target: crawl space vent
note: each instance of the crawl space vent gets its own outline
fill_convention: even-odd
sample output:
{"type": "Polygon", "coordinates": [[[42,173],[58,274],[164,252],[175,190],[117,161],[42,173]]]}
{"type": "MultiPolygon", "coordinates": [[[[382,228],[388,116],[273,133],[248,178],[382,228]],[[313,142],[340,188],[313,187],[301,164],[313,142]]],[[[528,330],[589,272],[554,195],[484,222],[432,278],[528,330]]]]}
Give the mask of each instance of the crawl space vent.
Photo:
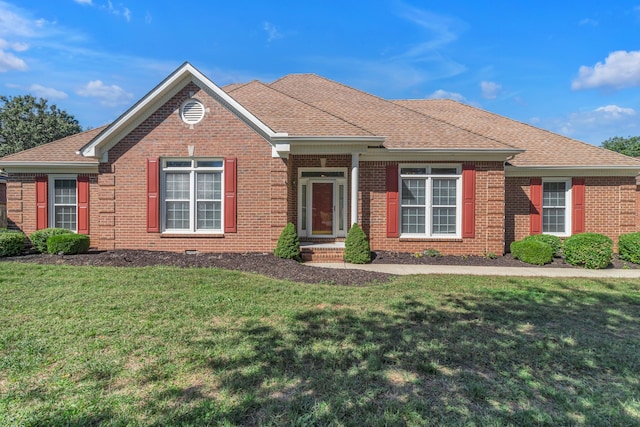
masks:
{"type": "Polygon", "coordinates": [[[200,122],[204,117],[205,109],[202,103],[196,100],[192,99],[187,101],[182,105],[181,110],[181,117],[183,121],[187,124],[192,125],[200,122]]]}

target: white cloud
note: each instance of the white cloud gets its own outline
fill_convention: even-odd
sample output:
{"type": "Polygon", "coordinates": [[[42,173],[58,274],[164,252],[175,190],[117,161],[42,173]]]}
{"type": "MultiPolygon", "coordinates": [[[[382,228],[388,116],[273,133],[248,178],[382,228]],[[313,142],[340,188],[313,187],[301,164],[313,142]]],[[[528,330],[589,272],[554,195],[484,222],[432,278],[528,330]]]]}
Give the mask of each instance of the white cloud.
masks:
{"type": "Polygon", "coordinates": [[[465,103],[468,103],[468,101],[462,94],[454,92],[450,92],[440,89],[427,96],[428,99],[450,99],[465,103]]]}
{"type": "Polygon", "coordinates": [[[275,25],[269,22],[264,22],[263,25],[263,29],[267,32],[268,36],[267,42],[271,42],[271,41],[279,39],[283,37],[284,36],[280,33],[275,25]]]}
{"type": "Polygon", "coordinates": [[[115,106],[129,103],[133,97],[133,94],[127,92],[119,86],[115,85],[107,86],[100,80],[95,80],[90,82],[76,92],[77,94],[84,97],[94,97],[100,99],[100,103],[106,106],[115,106]]]}
{"type": "Polygon", "coordinates": [[[598,26],[599,24],[599,22],[590,18],[584,18],[579,23],[579,25],[585,26],[584,25],[598,26]]]}
{"type": "Polygon", "coordinates": [[[501,85],[494,82],[486,81],[481,81],[480,85],[483,97],[487,99],[494,99],[498,96],[501,91],[502,87],[501,85]]]}
{"type": "Polygon", "coordinates": [[[49,88],[38,84],[32,84],[29,88],[30,93],[34,94],[35,96],[52,100],[57,99],[65,99],[69,97],[65,92],[57,90],[53,88],[49,88]]]}
{"type": "Polygon", "coordinates": [[[577,90],[595,88],[601,88],[620,89],[629,87],[640,86],[640,51],[616,51],[609,54],[603,63],[598,61],[593,67],[587,66],[580,66],[578,76],[572,83],[572,89],[577,90]]]}
{"type": "Polygon", "coordinates": [[[92,0],[73,0],[77,3],[81,4],[85,4],[92,5],[92,0]]]}
{"type": "Polygon", "coordinates": [[[0,72],[5,72],[13,70],[24,71],[28,69],[27,65],[24,60],[21,59],[12,54],[0,49],[0,72]]]}
{"type": "Polygon", "coordinates": [[[540,125],[556,132],[581,140],[598,145],[607,138],[618,135],[634,135],[640,133],[640,124],[637,118],[638,113],[635,109],[622,107],[615,105],[607,105],[592,110],[576,112],[570,114],[564,117],[539,121],[540,125]]]}

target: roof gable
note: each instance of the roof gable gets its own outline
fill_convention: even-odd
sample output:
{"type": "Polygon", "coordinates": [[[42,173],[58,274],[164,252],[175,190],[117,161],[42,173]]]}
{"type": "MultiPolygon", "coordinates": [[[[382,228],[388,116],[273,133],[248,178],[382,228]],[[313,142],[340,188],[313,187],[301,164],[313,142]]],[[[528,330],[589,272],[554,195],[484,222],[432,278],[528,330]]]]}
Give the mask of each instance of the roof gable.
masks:
{"type": "Polygon", "coordinates": [[[185,63],[177,69],[117,119],[87,144],[80,149],[80,154],[87,157],[99,158],[118,142],[122,138],[129,133],[189,83],[192,82],[202,89],[262,135],[268,139],[275,136],[282,136],[275,132],[189,63],[185,63]]]}

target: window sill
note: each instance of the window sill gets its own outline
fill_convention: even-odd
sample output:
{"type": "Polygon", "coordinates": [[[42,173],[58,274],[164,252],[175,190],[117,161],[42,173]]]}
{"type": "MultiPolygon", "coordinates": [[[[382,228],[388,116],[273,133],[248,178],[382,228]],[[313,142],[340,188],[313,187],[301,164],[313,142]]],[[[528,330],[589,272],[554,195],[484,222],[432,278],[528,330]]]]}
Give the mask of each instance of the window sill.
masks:
{"type": "Polygon", "coordinates": [[[447,237],[437,236],[439,237],[416,236],[400,236],[399,240],[402,242],[410,242],[425,241],[436,242],[440,241],[455,242],[461,242],[464,240],[458,236],[447,237]]]}
{"type": "Polygon", "coordinates": [[[161,233],[161,238],[223,238],[225,237],[224,233],[161,233]]]}

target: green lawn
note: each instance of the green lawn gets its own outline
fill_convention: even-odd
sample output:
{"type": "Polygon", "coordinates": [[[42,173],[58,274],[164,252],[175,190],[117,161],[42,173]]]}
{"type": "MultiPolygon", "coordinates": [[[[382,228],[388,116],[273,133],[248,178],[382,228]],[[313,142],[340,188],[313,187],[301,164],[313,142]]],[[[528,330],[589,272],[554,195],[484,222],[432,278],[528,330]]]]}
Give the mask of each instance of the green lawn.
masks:
{"type": "Polygon", "coordinates": [[[572,280],[446,276],[406,276],[391,283],[360,287],[300,284],[223,270],[160,268],[96,268],[0,263],[0,426],[103,425],[355,425],[640,425],[640,283],[621,280],[572,280]]]}

